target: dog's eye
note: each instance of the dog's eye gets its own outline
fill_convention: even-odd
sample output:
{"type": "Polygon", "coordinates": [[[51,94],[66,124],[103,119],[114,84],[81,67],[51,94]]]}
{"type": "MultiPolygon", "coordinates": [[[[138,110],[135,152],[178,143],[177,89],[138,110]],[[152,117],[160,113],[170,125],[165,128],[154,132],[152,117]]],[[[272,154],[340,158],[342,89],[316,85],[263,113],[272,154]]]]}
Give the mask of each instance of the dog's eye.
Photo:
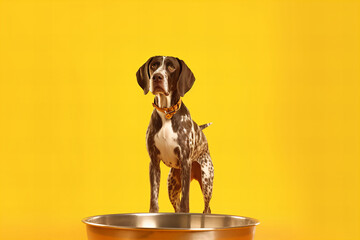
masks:
{"type": "Polygon", "coordinates": [[[155,63],[151,65],[151,67],[154,71],[157,67],[157,63],[155,63]]]}
{"type": "Polygon", "coordinates": [[[174,72],[176,70],[174,66],[170,65],[169,64],[168,69],[170,72],[174,72]]]}

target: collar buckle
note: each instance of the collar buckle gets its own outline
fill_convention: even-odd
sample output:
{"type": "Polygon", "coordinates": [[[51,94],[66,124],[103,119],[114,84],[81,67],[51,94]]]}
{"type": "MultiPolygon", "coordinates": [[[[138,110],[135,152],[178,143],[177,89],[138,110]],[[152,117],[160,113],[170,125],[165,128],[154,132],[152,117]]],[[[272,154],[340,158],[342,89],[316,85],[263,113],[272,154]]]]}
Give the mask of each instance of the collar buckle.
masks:
{"type": "Polygon", "coordinates": [[[154,107],[159,111],[164,113],[166,118],[169,119],[171,119],[176,112],[180,109],[182,101],[181,102],[181,97],[178,102],[174,105],[168,108],[162,108],[158,107],[155,103],[152,104],[153,106],[154,107]]]}

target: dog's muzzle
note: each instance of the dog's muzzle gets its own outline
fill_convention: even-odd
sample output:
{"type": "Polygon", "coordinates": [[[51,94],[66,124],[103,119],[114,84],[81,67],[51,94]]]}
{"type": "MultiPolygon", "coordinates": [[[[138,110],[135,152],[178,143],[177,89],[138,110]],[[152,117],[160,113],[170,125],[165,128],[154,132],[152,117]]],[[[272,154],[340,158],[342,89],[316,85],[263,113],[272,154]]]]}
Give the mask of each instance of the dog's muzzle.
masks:
{"type": "Polygon", "coordinates": [[[167,96],[169,95],[169,93],[166,89],[165,85],[167,80],[163,74],[159,73],[155,73],[152,77],[151,82],[152,80],[152,93],[155,95],[159,93],[161,93],[167,96]]]}

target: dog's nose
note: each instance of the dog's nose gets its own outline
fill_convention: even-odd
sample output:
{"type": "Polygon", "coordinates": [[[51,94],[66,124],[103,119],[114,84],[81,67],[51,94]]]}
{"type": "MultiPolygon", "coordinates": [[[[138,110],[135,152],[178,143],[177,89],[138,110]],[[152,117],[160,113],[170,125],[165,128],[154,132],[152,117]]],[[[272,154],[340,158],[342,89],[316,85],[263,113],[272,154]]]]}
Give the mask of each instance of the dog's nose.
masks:
{"type": "Polygon", "coordinates": [[[163,75],[159,73],[157,73],[153,75],[153,80],[155,81],[159,81],[163,80],[163,75]]]}

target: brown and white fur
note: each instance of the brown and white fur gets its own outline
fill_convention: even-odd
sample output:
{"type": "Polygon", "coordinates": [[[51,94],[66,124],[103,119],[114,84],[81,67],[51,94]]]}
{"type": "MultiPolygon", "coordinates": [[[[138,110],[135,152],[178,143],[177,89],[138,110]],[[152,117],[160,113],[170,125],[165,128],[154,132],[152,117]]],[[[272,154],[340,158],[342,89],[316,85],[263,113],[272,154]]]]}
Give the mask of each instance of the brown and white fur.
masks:
{"type": "MultiPolygon", "coordinates": [[[[214,171],[208,147],[207,141],[202,129],[206,128],[209,124],[199,126],[192,120],[189,111],[183,102],[180,108],[171,119],[167,119],[164,113],[154,108],[146,134],[147,149],[150,157],[150,179],[151,189],[150,212],[159,212],[158,202],[160,178],[160,160],[171,169],[168,178],[168,192],[170,200],[176,212],[189,212],[189,190],[191,180],[196,179],[200,184],[204,199],[204,213],[211,213],[209,204],[212,194],[214,171]]],[[[156,56],[151,58],[144,64],[140,68],[136,73],[138,84],[142,87],[145,95],[150,90],[155,96],[154,103],[161,108],[174,106],[185,93],[190,90],[195,80],[193,73],[183,61],[177,58],[162,56],[156,56]]]]}

